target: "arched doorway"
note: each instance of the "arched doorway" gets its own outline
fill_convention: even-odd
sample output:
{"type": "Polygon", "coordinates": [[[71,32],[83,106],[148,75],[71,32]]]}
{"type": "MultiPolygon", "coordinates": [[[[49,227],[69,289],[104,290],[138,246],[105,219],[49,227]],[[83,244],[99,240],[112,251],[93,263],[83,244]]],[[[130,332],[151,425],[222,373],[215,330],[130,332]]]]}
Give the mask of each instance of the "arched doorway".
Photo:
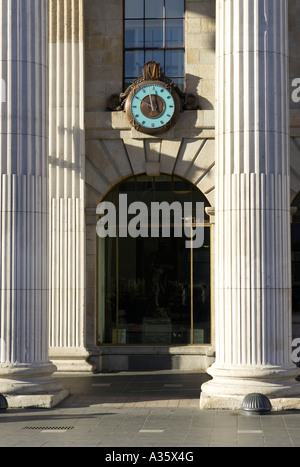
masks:
{"type": "MultiPolygon", "coordinates": [[[[210,226],[206,213],[203,222],[204,240],[202,246],[197,248],[186,248],[186,238],[175,234],[176,220],[170,217],[170,236],[162,236],[163,221],[160,217],[159,235],[144,237],[120,236],[120,227],[124,227],[117,223],[117,236],[98,237],[98,330],[98,345],[176,345],[211,344],[210,249],[210,226]]],[[[155,177],[141,175],[128,178],[113,188],[105,199],[115,205],[117,214],[116,219],[120,218],[120,195],[126,194],[128,204],[138,201],[150,208],[151,203],[157,202],[178,203],[182,206],[186,203],[192,203],[194,216],[197,203],[203,203],[203,207],[210,207],[207,199],[194,185],[177,177],[166,175],[155,177]]],[[[153,233],[153,225],[153,219],[149,219],[148,231],[153,233]]],[[[196,228],[193,219],[190,228],[196,228]]]]}

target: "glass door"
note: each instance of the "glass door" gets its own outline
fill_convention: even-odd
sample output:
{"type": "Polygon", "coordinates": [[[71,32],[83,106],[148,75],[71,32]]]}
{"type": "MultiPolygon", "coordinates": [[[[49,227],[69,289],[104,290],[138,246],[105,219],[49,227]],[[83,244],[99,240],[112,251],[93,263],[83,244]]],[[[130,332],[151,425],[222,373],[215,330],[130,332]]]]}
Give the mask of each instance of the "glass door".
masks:
{"type": "MultiPolygon", "coordinates": [[[[99,344],[179,345],[198,344],[209,344],[211,339],[210,294],[210,227],[207,222],[204,226],[204,245],[200,248],[186,248],[186,238],[174,236],[174,223],[170,227],[170,237],[144,237],[133,238],[129,236],[112,238],[98,239],[98,303],[99,307],[98,326],[98,334],[99,344]]],[[[143,177],[141,180],[132,180],[118,187],[118,193],[127,193],[129,202],[139,199],[149,204],[154,200],[171,200],[177,197],[191,200],[191,189],[183,181],[174,194],[174,186],[171,180],[164,178],[161,185],[158,181],[143,177]]],[[[203,199],[203,195],[197,190],[195,199],[203,199]]],[[[191,228],[196,227],[191,223],[191,228]]]]}

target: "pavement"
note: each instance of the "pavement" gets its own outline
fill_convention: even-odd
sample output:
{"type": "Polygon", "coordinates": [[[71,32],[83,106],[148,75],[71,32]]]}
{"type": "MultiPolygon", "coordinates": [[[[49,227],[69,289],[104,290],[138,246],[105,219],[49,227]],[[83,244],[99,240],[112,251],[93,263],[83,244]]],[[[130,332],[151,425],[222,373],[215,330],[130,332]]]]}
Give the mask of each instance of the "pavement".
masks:
{"type": "Polygon", "coordinates": [[[58,375],[66,389],[70,390],[70,396],[53,409],[8,409],[0,414],[0,447],[101,447],[102,458],[107,461],[124,461],[135,465],[141,463],[137,459],[128,457],[129,453],[139,452],[142,460],[160,462],[159,456],[167,456],[163,461],[172,461],[176,463],[185,460],[190,465],[203,447],[300,447],[300,411],[271,412],[266,415],[247,416],[238,411],[199,410],[200,385],[209,379],[208,375],[195,372],[173,371],[131,372],[91,374],[58,375]]]}

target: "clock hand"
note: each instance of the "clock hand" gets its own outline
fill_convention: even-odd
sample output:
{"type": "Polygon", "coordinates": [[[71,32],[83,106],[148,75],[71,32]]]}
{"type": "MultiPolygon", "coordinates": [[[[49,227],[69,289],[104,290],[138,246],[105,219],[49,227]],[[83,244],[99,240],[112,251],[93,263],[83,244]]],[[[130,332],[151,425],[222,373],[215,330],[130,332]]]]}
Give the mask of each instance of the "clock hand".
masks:
{"type": "Polygon", "coordinates": [[[139,100],[145,104],[146,105],[150,107],[151,107],[152,110],[156,110],[156,107],[153,107],[153,105],[149,104],[143,100],[139,98],[136,96],[134,97],[139,100]]]}
{"type": "Polygon", "coordinates": [[[152,99],[150,88],[149,89],[149,96],[151,105],[151,109],[153,112],[154,109],[152,99]]]}

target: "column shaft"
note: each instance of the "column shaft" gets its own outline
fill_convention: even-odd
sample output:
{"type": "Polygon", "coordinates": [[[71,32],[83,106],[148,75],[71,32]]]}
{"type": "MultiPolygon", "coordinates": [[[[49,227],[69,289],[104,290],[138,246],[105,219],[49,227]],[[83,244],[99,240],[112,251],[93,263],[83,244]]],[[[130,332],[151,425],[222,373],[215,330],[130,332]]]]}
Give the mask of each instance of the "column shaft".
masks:
{"type": "Polygon", "coordinates": [[[212,381],[204,385],[201,400],[201,407],[239,407],[242,397],[251,392],[263,392],[274,399],[298,395],[300,391],[295,383],[295,368],[291,360],[291,274],[289,186],[289,129],[288,106],[288,51],[287,0],[282,0],[217,0],[217,45],[216,180],[216,361],[209,371],[213,377],[212,381]]]}
{"type": "Polygon", "coordinates": [[[7,0],[0,5],[0,28],[1,32],[0,55],[0,75],[6,85],[6,102],[0,105],[0,286],[0,337],[1,341],[0,370],[0,392],[8,396],[10,406],[26,406],[30,405],[49,406],[66,395],[57,381],[50,377],[56,368],[48,360],[48,296],[49,292],[48,275],[48,80],[48,0],[7,0]]]}
{"type": "Polygon", "coordinates": [[[85,143],[84,120],[84,45],[83,38],[84,4],[83,0],[50,0],[50,54],[49,58],[50,70],[50,184],[49,188],[50,204],[50,357],[60,371],[93,371],[93,366],[86,362],[89,354],[86,348],[86,302],[85,286],[86,274],[85,241],[85,143]]]}

